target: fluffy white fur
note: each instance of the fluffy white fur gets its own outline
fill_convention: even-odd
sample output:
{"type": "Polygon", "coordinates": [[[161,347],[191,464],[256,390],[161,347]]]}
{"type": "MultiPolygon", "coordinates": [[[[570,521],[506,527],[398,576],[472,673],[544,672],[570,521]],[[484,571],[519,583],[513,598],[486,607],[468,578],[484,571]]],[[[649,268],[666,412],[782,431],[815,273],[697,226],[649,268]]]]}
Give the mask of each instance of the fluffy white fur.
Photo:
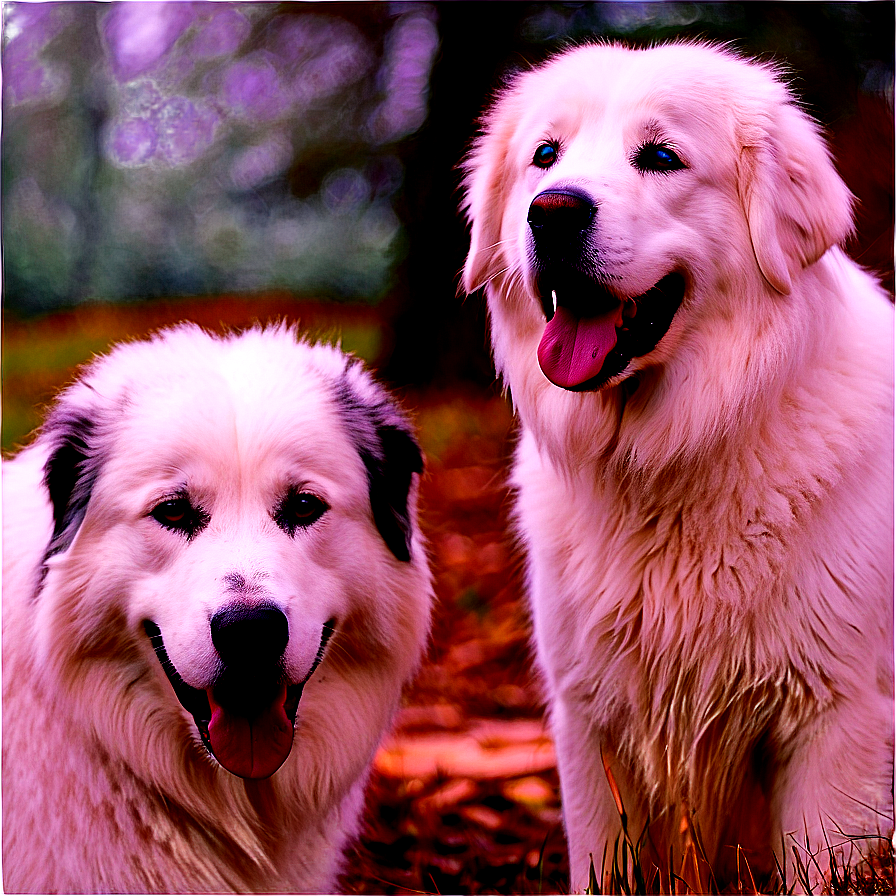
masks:
{"type": "Polygon", "coordinates": [[[855,862],[893,831],[893,310],[879,286],[837,247],[851,228],[851,200],[818,133],[773,69],[709,46],[674,44],[641,50],[599,44],[572,49],[515,78],[496,98],[467,162],[466,203],[472,238],[463,281],[468,292],[486,288],[496,364],[511,393],[522,429],[513,473],[518,531],[528,555],[528,581],[538,661],[543,672],[556,742],[574,893],[586,887],[591,855],[598,873],[620,834],[620,817],[608,780],[616,781],[634,840],[650,824],[647,855],[678,872],[688,828],[698,830],[719,884],[733,873],[740,843],[758,876],[789,860],[794,845],[816,880],[828,868],[827,843],[841,862],[855,862]],[[567,392],[545,379],[535,355],[546,323],[536,289],[528,211],[534,196],[559,186],[593,196],[595,221],[586,250],[621,301],[638,296],[674,269],[686,277],[684,301],[660,343],[595,392],[567,392]],[[647,140],[673,148],[686,166],[670,172],[641,171],[631,160],[647,140]],[[560,148],[550,167],[533,165],[533,153],[546,140],[560,148]]]}
{"type": "Polygon", "coordinates": [[[305,344],[288,328],[256,330],[222,339],[188,325],[117,349],[95,363],[60,397],[37,441],[3,467],[3,884],[6,892],[333,892],[345,845],[357,831],[369,764],[427,638],[431,594],[430,577],[415,518],[419,450],[403,415],[361,367],[332,347],[305,344]],[[289,640],[281,663],[288,682],[302,681],[313,670],[299,705],[292,750],[282,767],[266,780],[245,780],[224,770],[203,747],[194,720],[178,701],[142,626],[147,618],[158,624],[171,661],[183,679],[196,688],[210,687],[221,665],[209,632],[211,615],[228,602],[249,606],[261,599],[282,609],[289,621],[289,640]],[[151,510],[171,494],[187,494],[208,513],[208,525],[191,539],[158,523],[151,510]],[[278,524],[276,509],[290,488],[314,494],[329,507],[319,520],[291,535],[278,524]],[[332,618],[335,629],[315,670],[323,625],[332,618]]]}

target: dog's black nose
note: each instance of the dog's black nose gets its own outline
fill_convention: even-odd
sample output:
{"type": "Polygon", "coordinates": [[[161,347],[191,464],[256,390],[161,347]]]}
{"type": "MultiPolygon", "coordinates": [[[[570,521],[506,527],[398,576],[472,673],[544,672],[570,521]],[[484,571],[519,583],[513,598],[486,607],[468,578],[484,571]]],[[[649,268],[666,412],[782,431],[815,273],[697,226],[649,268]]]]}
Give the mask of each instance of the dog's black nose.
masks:
{"type": "Polygon", "coordinates": [[[212,641],[222,660],[228,667],[267,665],[276,663],[285,651],[289,636],[288,620],[283,612],[273,604],[234,604],[217,612],[212,618],[210,624],[212,641]]]}
{"type": "Polygon", "coordinates": [[[594,218],[595,206],[587,196],[577,192],[566,190],[549,190],[541,193],[533,199],[529,209],[527,220],[536,239],[548,235],[556,239],[578,237],[589,228],[594,218]]]}

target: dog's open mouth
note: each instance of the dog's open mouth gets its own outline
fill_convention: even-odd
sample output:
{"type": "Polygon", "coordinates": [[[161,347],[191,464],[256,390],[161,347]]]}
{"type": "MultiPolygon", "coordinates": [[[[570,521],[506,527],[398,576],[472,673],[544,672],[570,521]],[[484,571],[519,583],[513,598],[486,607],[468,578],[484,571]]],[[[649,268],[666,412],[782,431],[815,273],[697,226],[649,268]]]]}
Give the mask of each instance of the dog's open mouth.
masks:
{"type": "Polygon", "coordinates": [[[555,284],[546,276],[539,277],[538,288],[547,323],[537,353],[540,366],[546,378],[556,385],[571,391],[588,391],[600,389],[612,378],[623,372],[633,358],[644,356],[654,349],[668,330],[684,296],[685,280],[682,274],[672,271],[641,296],[624,300],[589,279],[575,284],[555,284]]]}
{"type": "Polygon", "coordinates": [[[182,679],[168,656],[160,629],[155,623],[147,620],[143,624],[157,657],[179,701],[193,717],[203,742],[210,753],[227,771],[244,778],[266,778],[278,770],[291,752],[296,717],[304,686],[322,660],[326,646],[334,630],[335,620],[330,620],[323,625],[320,645],[311,670],[302,682],[291,684],[286,682],[279,665],[262,668],[225,668],[218,676],[213,686],[205,690],[193,688],[182,679]]]}

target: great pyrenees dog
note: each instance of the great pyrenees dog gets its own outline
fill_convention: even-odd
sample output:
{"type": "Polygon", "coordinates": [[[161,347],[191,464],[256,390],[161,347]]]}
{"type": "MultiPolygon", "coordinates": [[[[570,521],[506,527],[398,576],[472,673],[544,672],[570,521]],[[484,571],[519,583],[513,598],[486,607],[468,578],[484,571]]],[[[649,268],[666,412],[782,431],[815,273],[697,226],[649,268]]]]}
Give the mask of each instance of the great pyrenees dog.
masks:
{"type": "Polygon", "coordinates": [[[369,765],[427,639],[431,598],[430,573],[414,516],[422,455],[405,415],[359,364],[331,346],[306,344],[284,325],[219,338],[188,324],[121,347],[93,363],[59,398],[33,445],[3,465],[3,884],[6,892],[333,892],[346,842],[357,832],[369,765]]]}
{"type": "Polygon", "coordinates": [[[526,550],[534,637],[556,739],[573,892],[587,887],[592,859],[598,878],[625,846],[621,819],[643,862],[669,878],[694,848],[718,887],[748,861],[752,873],[804,874],[817,883],[834,861],[853,865],[893,830],[893,309],[877,283],[837,248],[851,230],[851,199],[818,132],[774,68],[704,44],[670,44],[642,50],[596,43],[571,49],[514,78],[495,99],[466,163],[465,206],[472,230],[463,286],[487,294],[495,363],[511,393],[521,427],[513,474],[518,532],[526,550]]]}

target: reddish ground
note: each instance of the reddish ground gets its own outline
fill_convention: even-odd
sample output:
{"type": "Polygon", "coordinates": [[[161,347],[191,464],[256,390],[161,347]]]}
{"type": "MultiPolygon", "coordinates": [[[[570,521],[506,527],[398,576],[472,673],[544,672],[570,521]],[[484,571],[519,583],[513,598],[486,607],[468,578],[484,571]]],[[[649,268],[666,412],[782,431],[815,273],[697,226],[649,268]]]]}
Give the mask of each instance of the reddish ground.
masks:
{"type": "Polygon", "coordinates": [[[400,714],[397,728],[378,754],[369,792],[366,834],[351,858],[345,886],[353,893],[565,893],[567,874],[553,747],[545,731],[537,684],[531,671],[527,617],[521,598],[521,564],[507,531],[505,469],[510,447],[510,415],[501,398],[477,401],[465,399],[468,427],[480,432],[451,439],[439,458],[431,458],[423,487],[423,523],[430,545],[436,577],[437,601],[430,654],[400,714]]]}

